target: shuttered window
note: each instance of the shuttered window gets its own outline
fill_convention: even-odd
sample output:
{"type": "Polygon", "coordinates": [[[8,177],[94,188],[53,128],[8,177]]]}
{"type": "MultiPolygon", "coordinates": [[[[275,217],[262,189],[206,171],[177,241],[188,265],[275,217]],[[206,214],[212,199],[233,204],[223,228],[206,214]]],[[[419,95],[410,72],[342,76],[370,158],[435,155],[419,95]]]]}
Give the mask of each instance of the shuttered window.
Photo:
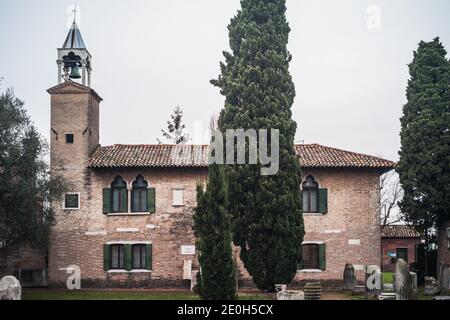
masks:
{"type": "Polygon", "coordinates": [[[142,244],[122,244],[104,244],[103,254],[104,268],[105,271],[114,270],[125,270],[129,271],[136,270],[152,270],[152,243],[142,244]]]}
{"type": "Polygon", "coordinates": [[[124,213],[128,212],[128,194],[127,185],[121,176],[117,176],[111,186],[112,193],[111,196],[111,205],[112,213],[124,213]]]}
{"type": "Polygon", "coordinates": [[[147,262],[146,253],[146,245],[141,244],[137,244],[132,246],[132,251],[133,269],[146,269],[146,260],[147,262]]]}
{"type": "Polygon", "coordinates": [[[309,243],[301,245],[301,255],[300,260],[298,264],[298,269],[301,270],[305,269],[320,270],[326,270],[326,245],[323,243],[309,243]]]}
{"type": "Polygon", "coordinates": [[[317,244],[307,244],[303,245],[303,250],[302,257],[303,259],[302,264],[304,269],[319,269],[319,245],[317,244]]]}
{"type": "Polygon", "coordinates": [[[318,184],[315,180],[313,176],[309,175],[305,180],[302,185],[302,192],[303,212],[310,213],[328,213],[328,189],[320,189],[318,184]]]}
{"type": "Polygon", "coordinates": [[[111,257],[110,260],[111,266],[110,264],[110,269],[125,269],[124,245],[119,244],[115,244],[117,245],[111,245],[110,252],[111,257]]]}
{"type": "Polygon", "coordinates": [[[139,175],[133,183],[132,196],[132,212],[148,212],[148,182],[146,181],[142,175],[139,175]]]}

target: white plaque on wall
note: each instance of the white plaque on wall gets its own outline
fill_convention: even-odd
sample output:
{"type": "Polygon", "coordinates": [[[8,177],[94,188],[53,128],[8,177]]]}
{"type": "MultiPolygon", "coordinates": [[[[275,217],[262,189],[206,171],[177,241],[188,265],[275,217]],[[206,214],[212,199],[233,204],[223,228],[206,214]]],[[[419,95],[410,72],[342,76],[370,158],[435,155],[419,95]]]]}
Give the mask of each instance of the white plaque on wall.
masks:
{"type": "Polygon", "coordinates": [[[183,280],[192,280],[192,260],[184,260],[183,271],[183,280]]]}
{"type": "Polygon", "coordinates": [[[350,239],[349,241],[348,239],[348,244],[351,245],[361,245],[361,240],[359,239],[350,239]]]}
{"type": "Polygon", "coordinates": [[[181,248],[181,254],[184,255],[195,255],[196,253],[196,249],[195,245],[182,245],[181,248]]]}

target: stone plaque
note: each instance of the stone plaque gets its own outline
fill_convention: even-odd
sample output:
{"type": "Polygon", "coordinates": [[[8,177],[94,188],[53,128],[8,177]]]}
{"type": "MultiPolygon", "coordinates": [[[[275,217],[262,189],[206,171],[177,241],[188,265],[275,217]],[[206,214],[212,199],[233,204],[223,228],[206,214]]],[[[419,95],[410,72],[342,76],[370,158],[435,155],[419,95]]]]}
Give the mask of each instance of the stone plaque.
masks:
{"type": "Polygon", "coordinates": [[[192,260],[184,260],[183,271],[183,280],[192,280],[192,260]]]}
{"type": "Polygon", "coordinates": [[[182,245],[181,248],[181,254],[184,255],[195,255],[196,253],[196,249],[195,245],[182,245]]]}

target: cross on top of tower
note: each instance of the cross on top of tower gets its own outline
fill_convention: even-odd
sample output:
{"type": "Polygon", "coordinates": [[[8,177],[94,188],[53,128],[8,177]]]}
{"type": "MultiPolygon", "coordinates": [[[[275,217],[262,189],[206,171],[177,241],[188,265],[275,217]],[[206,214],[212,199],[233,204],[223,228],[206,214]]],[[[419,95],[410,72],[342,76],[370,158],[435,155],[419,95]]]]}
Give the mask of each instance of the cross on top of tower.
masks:
{"type": "Polygon", "coordinates": [[[74,21],[72,22],[76,23],[76,19],[77,9],[77,5],[75,2],[74,9],[72,10],[74,17],[74,21]]]}
{"type": "Polygon", "coordinates": [[[57,62],[58,66],[58,83],[65,81],[71,81],[81,79],[81,84],[86,85],[90,87],[91,81],[92,62],[92,57],[87,49],[78,27],[76,19],[78,10],[77,4],[75,4],[72,9],[73,15],[73,22],[71,27],[62,47],[58,48],[58,58],[57,62]]]}

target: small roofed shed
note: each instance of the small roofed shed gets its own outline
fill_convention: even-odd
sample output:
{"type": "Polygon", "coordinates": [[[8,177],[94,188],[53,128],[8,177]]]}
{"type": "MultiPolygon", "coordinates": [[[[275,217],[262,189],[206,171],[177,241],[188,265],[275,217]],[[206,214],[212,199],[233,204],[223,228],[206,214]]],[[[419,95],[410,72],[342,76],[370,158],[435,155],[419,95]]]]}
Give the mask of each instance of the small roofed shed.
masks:
{"type": "Polygon", "coordinates": [[[401,258],[406,261],[411,265],[417,263],[418,253],[419,247],[422,242],[422,236],[412,225],[389,225],[381,227],[381,237],[382,259],[381,263],[383,271],[388,272],[394,272],[397,259],[401,258]]]}

